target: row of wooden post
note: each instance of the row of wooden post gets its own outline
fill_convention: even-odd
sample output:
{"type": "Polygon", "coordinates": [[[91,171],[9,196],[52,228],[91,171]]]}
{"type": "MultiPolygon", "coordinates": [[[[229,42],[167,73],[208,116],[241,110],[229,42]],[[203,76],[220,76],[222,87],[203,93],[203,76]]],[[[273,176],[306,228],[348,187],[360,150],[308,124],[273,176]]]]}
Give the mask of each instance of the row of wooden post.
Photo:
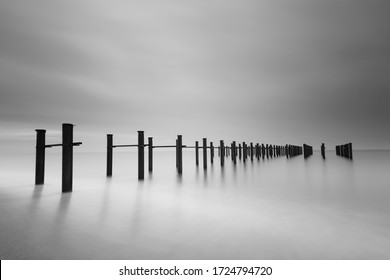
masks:
{"type": "MultiPolygon", "coordinates": [[[[221,166],[223,167],[225,163],[225,159],[230,156],[235,165],[237,162],[237,157],[245,163],[249,158],[252,162],[255,156],[258,160],[261,158],[269,158],[283,156],[288,158],[301,155],[303,151],[305,158],[313,153],[312,147],[303,143],[303,146],[287,145],[283,146],[257,143],[256,144],[243,142],[237,145],[236,141],[231,142],[230,146],[224,144],[224,140],[220,140],[219,146],[214,147],[213,142],[207,143],[207,138],[202,138],[202,147],[199,146],[199,142],[195,140],[195,146],[189,146],[183,145],[182,135],[178,135],[176,141],[175,145],[157,146],[153,144],[153,138],[148,136],[148,142],[146,145],[144,131],[138,131],[138,144],[114,145],[113,134],[107,134],[107,154],[106,173],[107,177],[111,177],[113,168],[113,149],[124,147],[138,147],[138,179],[143,181],[145,172],[144,167],[145,158],[144,157],[145,147],[148,147],[148,171],[153,172],[153,149],[158,148],[176,148],[176,168],[179,175],[183,173],[183,148],[191,148],[195,149],[195,158],[196,166],[199,166],[199,149],[203,149],[203,169],[207,170],[207,149],[210,149],[210,163],[214,164],[214,151],[217,147],[221,166]]],[[[62,146],[62,192],[72,192],[73,162],[73,146],[78,146],[82,144],[81,142],[73,142],[73,124],[64,123],[62,126],[62,144],[46,144],[46,130],[42,129],[37,129],[36,148],[36,161],[35,184],[39,185],[44,183],[45,157],[45,149],[57,146],[62,146]]],[[[352,159],[352,143],[336,146],[336,154],[342,156],[352,159]]],[[[322,155],[325,159],[325,147],[322,143],[321,150],[322,155]]]]}
{"type": "Polygon", "coordinates": [[[336,155],[344,157],[349,159],[353,159],[352,152],[352,143],[346,143],[348,144],[341,145],[337,145],[336,148],[336,155]]]}

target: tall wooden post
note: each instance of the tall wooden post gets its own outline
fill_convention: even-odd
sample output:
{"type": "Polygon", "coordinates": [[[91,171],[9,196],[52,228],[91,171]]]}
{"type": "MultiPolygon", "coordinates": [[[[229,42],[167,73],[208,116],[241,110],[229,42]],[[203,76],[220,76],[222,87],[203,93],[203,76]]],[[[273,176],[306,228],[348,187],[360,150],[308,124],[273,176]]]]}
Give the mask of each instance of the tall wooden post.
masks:
{"type": "Polygon", "coordinates": [[[246,162],[247,154],[247,146],[245,142],[243,142],[243,162],[245,163],[246,162]]]}
{"type": "Polygon", "coordinates": [[[144,139],[144,131],[138,131],[138,179],[140,180],[144,180],[144,144],[145,146],[144,139]]]}
{"type": "Polygon", "coordinates": [[[242,156],[241,145],[240,143],[238,146],[239,160],[241,160],[242,156]]]}
{"type": "Polygon", "coordinates": [[[214,153],[214,149],[213,142],[210,142],[210,154],[211,164],[213,164],[214,153]]]}
{"type": "Polygon", "coordinates": [[[45,136],[46,130],[41,129],[37,129],[36,132],[36,154],[35,175],[35,184],[37,185],[44,184],[44,180],[45,162],[45,144],[46,146],[45,140],[45,136]]]}
{"type": "Polygon", "coordinates": [[[253,161],[254,152],[253,151],[253,144],[251,141],[250,146],[250,151],[251,161],[253,161]]]}
{"type": "Polygon", "coordinates": [[[148,137],[148,169],[149,173],[152,173],[153,169],[153,139],[152,137],[148,137]]]}
{"type": "Polygon", "coordinates": [[[200,165],[199,164],[199,143],[197,140],[195,143],[195,152],[196,162],[196,166],[200,165]]]}
{"type": "Polygon", "coordinates": [[[73,124],[65,123],[62,126],[62,192],[72,192],[72,188],[73,184],[72,180],[73,176],[73,124]]]}
{"type": "Polygon", "coordinates": [[[234,140],[232,143],[232,156],[234,164],[236,164],[237,158],[236,146],[236,142],[234,140]]]}
{"type": "Polygon", "coordinates": [[[224,166],[225,150],[224,144],[223,140],[220,140],[220,149],[221,157],[220,155],[221,164],[222,168],[224,166]]]}
{"type": "Polygon", "coordinates": [[[349,158],[352,159],[353,159],[352,150],[352,143],[349,143],[348,146],[349,154],[349,158]]]}
{"type": "Polygon", "coordinates": [[[178,135],[177,138],[177,148],[178,164],[178,174],[182,175],[182,135],[178,135]]]}
{"type": "Polygon", "coordinates": [[[113,150],[113,135],[111,134],[107,134],[107,158],[106,175],[107,177],[111,177],[112,176],[112,172],[113,150]]]}
{"type": "Polygon", "coordinates": [[[207,168],[207,138],[203,138],[203,165],[205,171],[207,168]]]}

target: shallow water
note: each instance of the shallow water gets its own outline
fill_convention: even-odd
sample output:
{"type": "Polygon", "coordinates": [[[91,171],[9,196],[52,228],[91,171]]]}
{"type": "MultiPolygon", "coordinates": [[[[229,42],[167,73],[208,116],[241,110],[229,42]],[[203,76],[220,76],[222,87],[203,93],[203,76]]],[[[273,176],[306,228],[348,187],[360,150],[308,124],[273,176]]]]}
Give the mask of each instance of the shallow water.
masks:
{"type": "Polygon", "coordinates": [[[334,151],[327,151],[327,157],[324,161],[318,152],[306,160],[301,156],[290,159],[284,157],[234,164],[228,158],[222,170],[217,156],[213,165],[208,162],[208,170],[204,171],[200,153],[200,166],[196,169],[194,153],[189,151],[184,152],[183,177],[177,177],[174,151],[158,151],[154,153],[154,175],[148,174],[146,165],[145,181],[137,181],[137,153],[117,151],[114,155],[114,176],[108,180],[105,176],[105,153],[74,153],[74,192],[67,194],[61,194],[61,154],[47,153],[45,186],[34,186],[34,155],[3,156],[0,161],[0,259],[390,259],[390,151],[355,151],[353,161],[336,156],[334,151]]]}

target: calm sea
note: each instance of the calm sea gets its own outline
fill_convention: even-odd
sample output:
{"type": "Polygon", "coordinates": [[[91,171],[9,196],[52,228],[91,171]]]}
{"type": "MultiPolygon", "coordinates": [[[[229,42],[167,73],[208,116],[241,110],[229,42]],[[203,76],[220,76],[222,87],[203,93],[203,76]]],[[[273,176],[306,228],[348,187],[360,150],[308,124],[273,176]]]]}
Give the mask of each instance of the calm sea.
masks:
{"type": "Polygon", "coordinates": [[[228,158],[222,170],[218,158],[204,170],[200,154],[200,166],[196,169],[194,152],[184,151],[183,177],[177,177],[175,166],[175,153],[171,151],[158,151],[154,153],[154,171],[151,176],[146,170],[144,182],[137,181],[137,153],[119,151],[114,152],[114,165],[113,178],[105,178],[105,153],[74,153],[74,192],[67,194],[61,194],[61,155],[48,152],[46,160],[46,180],[43,186],[34,186],[34,154],[3,156],[0,160],[0,259],[390,259],[390,151],[354,151],[353,161],[336,156],[334,151],[328,151],[325,161],[317,151],[306,160],[301,156],[290,159],[284,157],[234,164],[228,158]]]}

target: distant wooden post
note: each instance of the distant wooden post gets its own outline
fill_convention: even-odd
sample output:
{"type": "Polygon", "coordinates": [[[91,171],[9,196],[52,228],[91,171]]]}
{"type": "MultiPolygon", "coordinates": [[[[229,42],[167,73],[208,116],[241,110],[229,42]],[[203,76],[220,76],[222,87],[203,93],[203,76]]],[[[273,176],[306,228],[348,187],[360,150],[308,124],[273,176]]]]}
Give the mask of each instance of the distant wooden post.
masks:
{"type": "Polygon", "coordinates": [[[232,158],[235,165],[236,163],[236,157],[237,159],[236,150],[236,143],[234,140],[232,143],[232,158]]]}
{"type": "Polygon", "coordinates": [[[37,129],[36,132],[36,155],[35,176],[35,184],[37,185],[44,184],[44,180],[45,162],[45,144],[46,146],[45,140],[45,136],[46,130],[41,129],[37,129]]]}
{"type": "Polygon", "coordinates": [[[324,160],[325,158],[325,145],[323,142],[321,145],[321,154],[323,158],[324,160]]]}
{"type": "Polygon", "coordinates": [[[243,162],[245,163],[247,159],[248,148],[246,143],[244,141],[243,144],[243,162]]]}
{"type": "Polygon", "coordinates": [[[145,147],[144,140],[144,131],[138,131],[138,179],[140,180],[144,180],[144,145],[145,147]]]}
{"type": "Polygon", "coordinates": [[[199,143],[197,140],[195,143],[195,152],[196,162],[196,166],[200,165],[199,164],[199,143]]]}
{"type": "Polygon", "coordinates": [[[251,161],[253,161],[254,152],[253,149],[253,144],[251,141],[250,146],[250,153],[251,161]]]}
{"type": "Polygon", "coordinates": [[[207,168],[207,138],[203,138],[203,165],[205,171],[207,168]]]}
{"type": "Polygon", "coordinates": [[[73,174],[73,124],[65,123],[62,126],[62,192],[72,192],[73,180],[72,182],[73,174]]]}
{"type": "Polygon", "coordinates": [[[113,135],[111,134],[107,134],[107,158],[106,175],[107,177],[111,177],[112,175],[112,170],[113,152],[113,135]]]}
{"type": "Polygon", "coordinates": [[[241,144],[238,145],[239,158],[241,161],[242,155],[242,150],[241,152],[242,147],[241,149],[241,144]]]}
{"type": "Polygon", "coordinates": [[[152,173],[153,169],[153,139],[152,137],[148,137],[148,167],[149,167],[148,169],[149,173],[152,173]]]}
{"type": "Polygon", "coordinates": [[[211,164],[213,164],[214,153],[214,149],[213,142],[210,142],[210,154],[211,164]]]}
{"type": "Polygon", "coordinates": [[[223,168],[224,164],[224,156],[225,158],[224,151],[225,153],[224,141],[222,140],[220,140],[220,154],[221,152],[220,159],[221,165],[223,168]]]}
{"type": "Polygon", "coordinates": [[[352,143],[349,143],[348,146],[349,154],[349,158],[352,159],[353,159],[352,150],[352,143]]]}
{"type": "Polygon", "coordinates": [[[182,135],[178,135],[177,138],[177,146],[178,162],[178,174],[182,175],[182,164],[183,166],[182,161],[182,135]]]}

